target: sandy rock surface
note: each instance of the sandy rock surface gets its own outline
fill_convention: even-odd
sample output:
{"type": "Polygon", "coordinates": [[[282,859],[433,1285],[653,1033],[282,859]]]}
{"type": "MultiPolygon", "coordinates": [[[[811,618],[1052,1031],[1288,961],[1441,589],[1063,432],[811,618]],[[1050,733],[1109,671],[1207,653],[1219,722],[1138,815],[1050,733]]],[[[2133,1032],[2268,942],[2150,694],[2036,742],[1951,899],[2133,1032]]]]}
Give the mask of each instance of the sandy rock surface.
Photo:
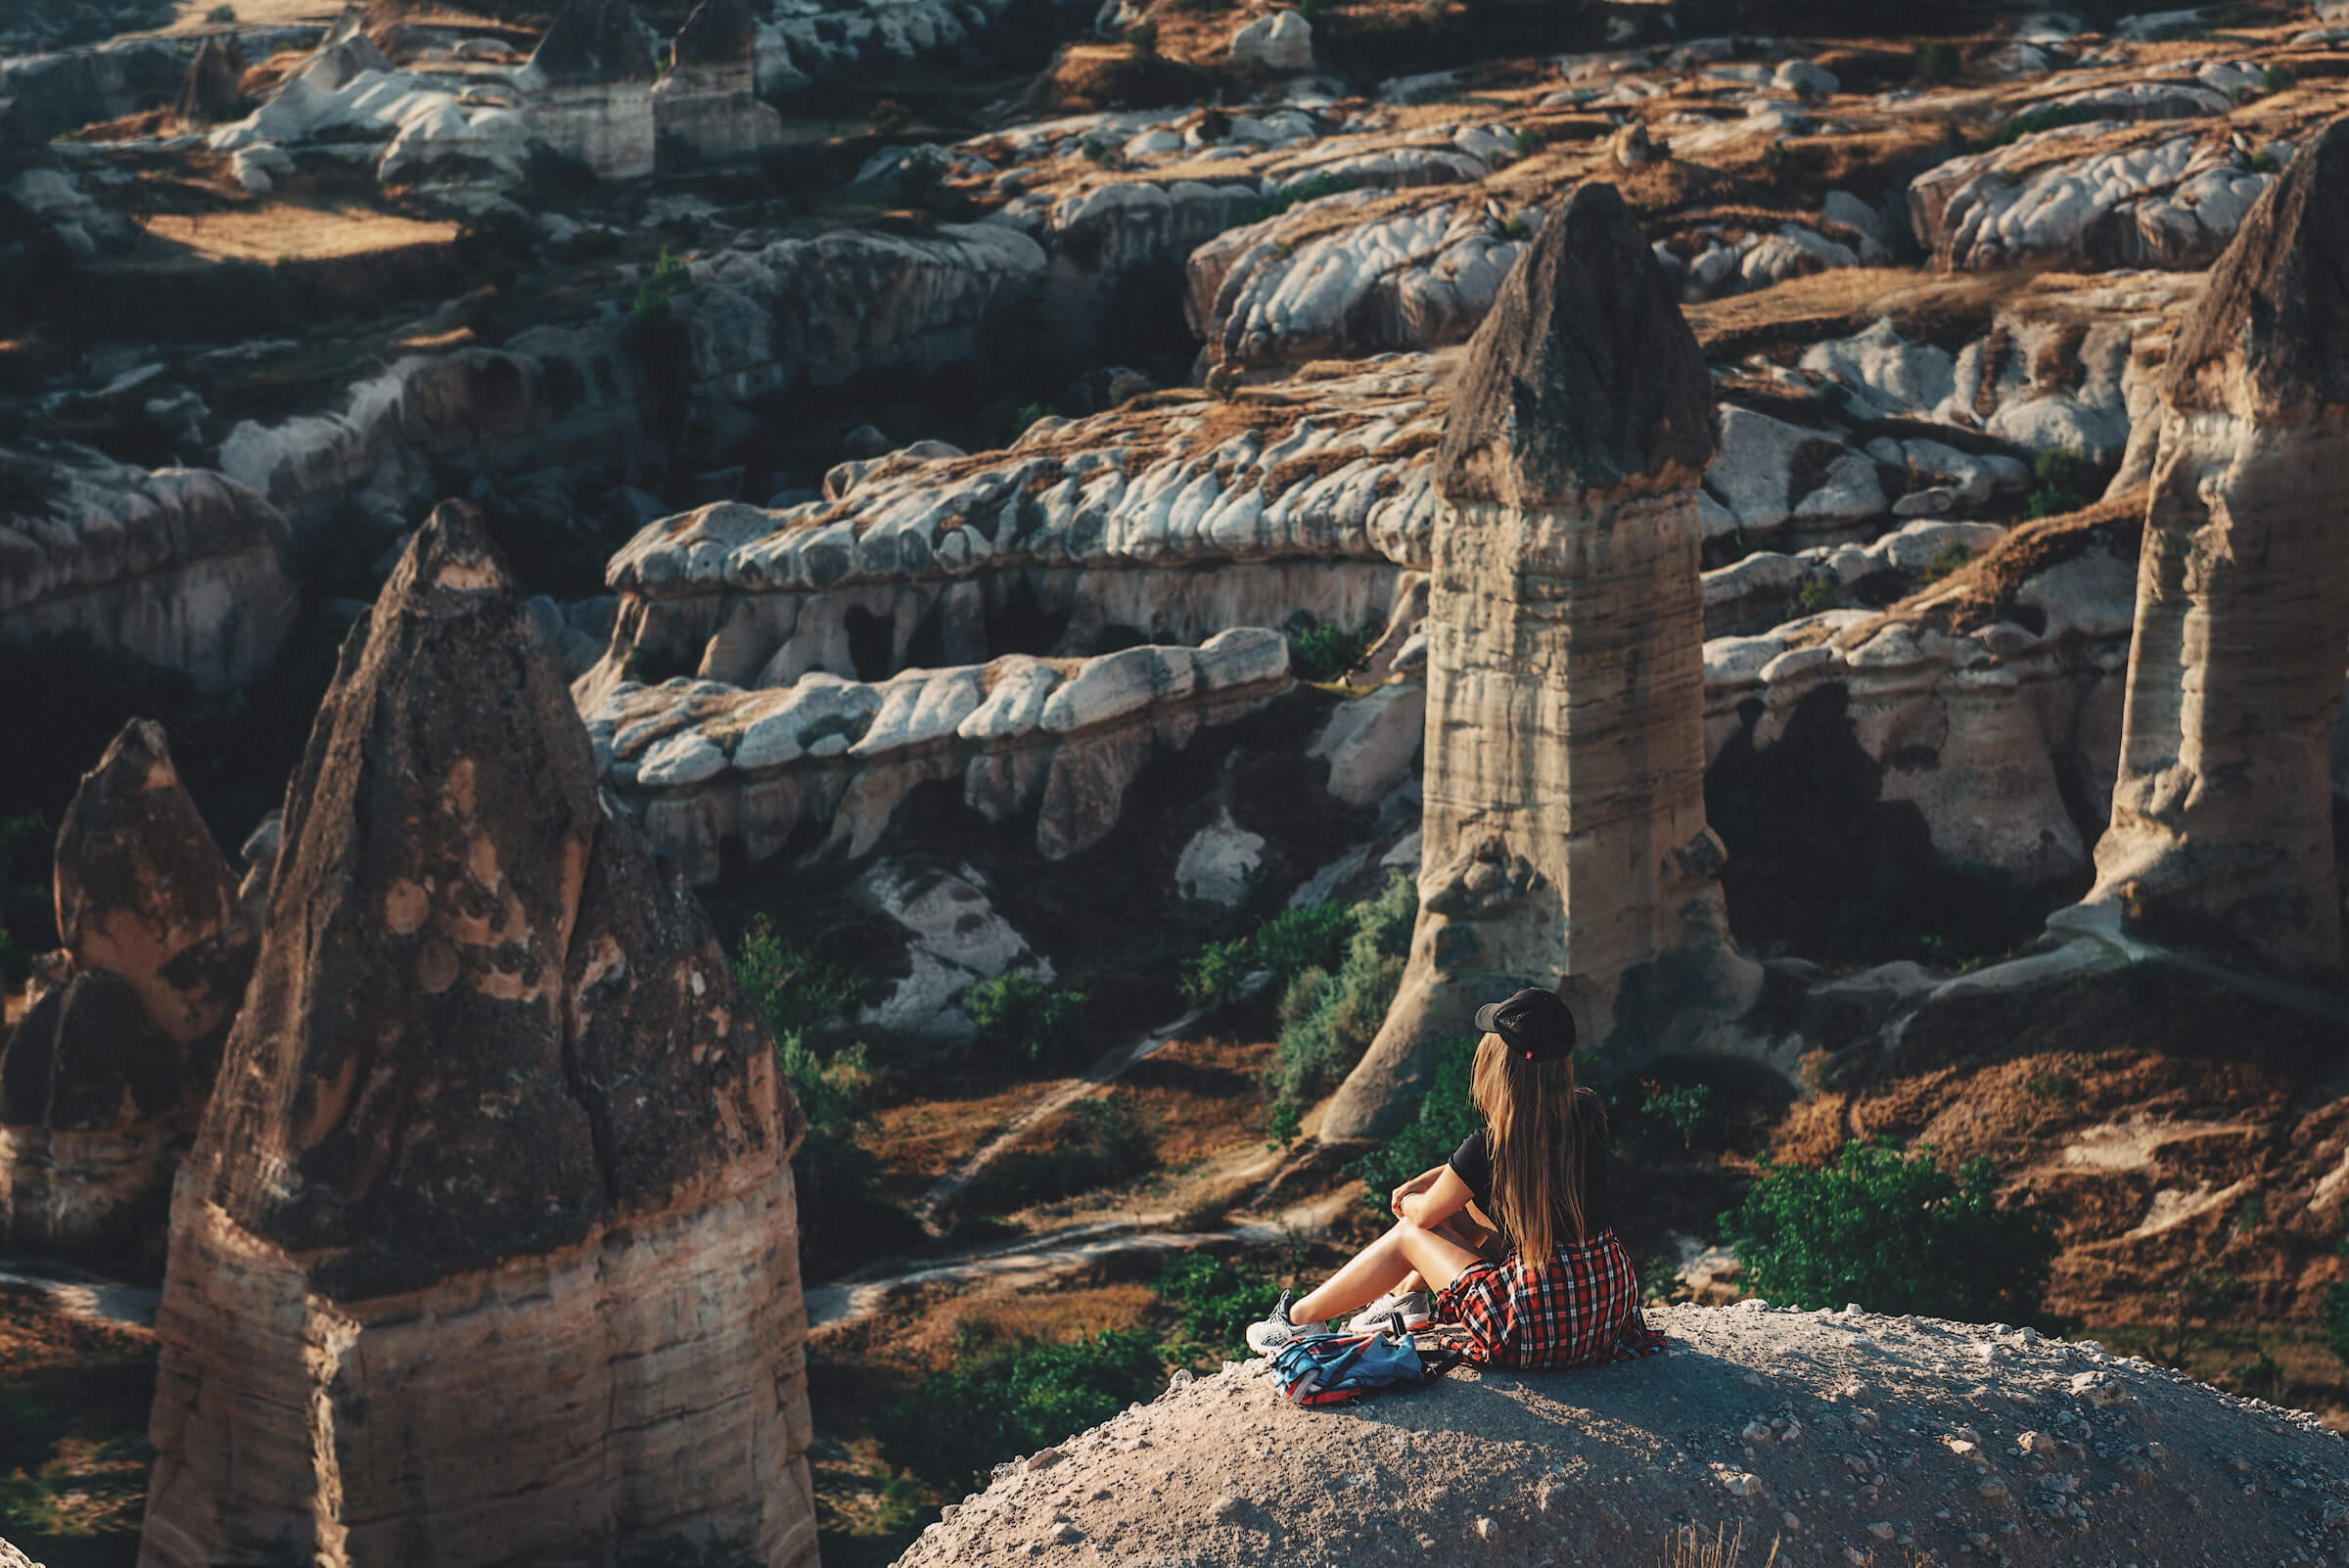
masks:
{"type": "Polygon", "coordinates": [[[2146,1363],[2021,1331],[1851,1312],[1803,1314],[1747,1302],[1734,1309],[1677,1308],[1650,1314],[1672,1341],[1665,1357],[1596,1370],[1524,1375],[1463,1371],[1429,1390],[1313,1411],[1283,1405],[1255,1361],[1185,1385],[1068,1442],[1006,1467],[987,1492],[953,1508],[899,1559],[902,1568],[1044,1560],[1163,1565],[1343,1564],[1405,1559],[1503,1564],[1646,1565],[1671,1558],[1676,1531],[1742,1531],[1753,1563],[1776,1541],[1778,1564],[2324,1564],[2349,1552],[2349,1444],[2306,1415],[2233,1397],[2146,1363]]]}

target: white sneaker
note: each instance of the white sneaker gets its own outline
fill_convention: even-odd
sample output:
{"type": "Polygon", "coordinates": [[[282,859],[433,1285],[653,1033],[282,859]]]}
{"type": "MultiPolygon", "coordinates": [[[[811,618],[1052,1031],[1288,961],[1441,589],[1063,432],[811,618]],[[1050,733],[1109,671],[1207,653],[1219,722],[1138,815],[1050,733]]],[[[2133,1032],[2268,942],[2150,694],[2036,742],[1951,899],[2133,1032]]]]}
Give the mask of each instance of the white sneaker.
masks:
{"type": "Polygon", "coordinates": [[[1244,1337],[1250,1350],[1261,1356],[1272,1356],[1305,1332],[1289,1322],[1290,1291],[1284,1290],[1266,1318],[1248,1325],[1244,1337]]]}
{"type": "Polygon", "coordinates": [[[1348,1332],[1359,1333],[1389,1331],[1411,1332],[1427,1327],[1432,1323],[1432,1299],[1428,1291],[1419,1291],[1392,1292],[1367,1305],[1349,1321],[1348,1332]]]}

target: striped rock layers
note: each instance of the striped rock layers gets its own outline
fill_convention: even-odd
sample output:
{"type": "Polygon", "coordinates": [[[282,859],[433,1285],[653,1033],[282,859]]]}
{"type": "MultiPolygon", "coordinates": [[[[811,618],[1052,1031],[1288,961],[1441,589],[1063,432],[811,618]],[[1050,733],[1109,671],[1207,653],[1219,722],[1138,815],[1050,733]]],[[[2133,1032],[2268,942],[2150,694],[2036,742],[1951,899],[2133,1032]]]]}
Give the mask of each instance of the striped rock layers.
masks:
{"type": "Polygon", "coordinates": [[[2328,751],[2349,651],[2349,530],[2340,509],[2349,488],[2349,123],[2334,121],[2304,151],[2253,210],[2217,267],[2169,363],[2140,573],[2121,761],[2110,828],[2096,848],[2097,884],[2085,903],[2152,938],[2200,945],[2280,970],[2337,979],[2343,966],[2342,906],[2332,833],[2328,751]]]}
{"type": "Polygon", "coordinates": [[[1466,1030],[1473,1007],[1528,983],[1560,988],[1576,1002],[1593,1038],[1634,1049],[1664,1043],[1689,1018],[1743,1010],[1759,975],[1730,948],[1715,872],[1723,853],[1703,815],[1703,637],[1696,485],[1718,443],[1717,416],[1701,351],[1626,205],[1611,186],[1586,185],[1543,230],[1472,343],[1438,462],[1437,482],[1450,505],[1434,530],[1421,912],[1406,975],[1385,1027],[1325,1116],[1324,1138],[1375,1137],[1405,1114],[1429,1045],[1466,1030]]]}
{"type": "Polygon", "coordinates": [[[475,514],[453,504],[435,513],[349,643],[291,789],[259,960],[205,1122],[174,1194],[143,1565],[163,1568],[294,1556],[324,1565],[466,1565],[669,1559],[802,1565],[814,1559],[795,1202],[788,1158],[803,1122],[775,1074],[771,1043],[700,910],[598,788],[589,741],[475,514]]]}

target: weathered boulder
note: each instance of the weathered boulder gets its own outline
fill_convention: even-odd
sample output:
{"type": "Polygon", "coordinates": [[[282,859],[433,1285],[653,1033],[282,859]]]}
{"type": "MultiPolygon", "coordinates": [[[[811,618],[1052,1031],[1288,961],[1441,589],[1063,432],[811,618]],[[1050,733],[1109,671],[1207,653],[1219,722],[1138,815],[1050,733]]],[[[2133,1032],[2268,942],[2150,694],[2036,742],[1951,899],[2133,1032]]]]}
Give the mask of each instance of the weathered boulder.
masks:
{"type": "Polygon", "coordinates": [[[1295,11],[1281,10],[1246,23],[1233,33],[1228,44],[1228,58],[1233,67],[1262,69],[1270,71],[1292,73],[1310,70],[1313,65],[1313,30],[1311,24],[1295,11]]]}
{"type": "Polygon", "coordinates": [[[1322,1136],[1338,1141],[1377,1137],[1406,1115],[1430,1046],[1462,1031],[1477,1005],[1532,983],[1560,989],[1580,1006],[1592,1044],[1636,1051],[1689,1039],[1705,1022],[1742,1011],[1759,988],[1760,969],[1735,955],[1714,874],[1724,852],[1703,818],[1703,635],[1696,486],[1719,442],[1719,421],[1702,353],[1629,208],[1612,186],[1588,184],[1546,224],[1470,346],[1436,464],[1448,509],[1436,523],[1431,579],[1421,910],[1407,970],[1381,1033],[1325,1113],[1322,1136]]]}
{"type": "Polygon", "coordinates": [[[1678,1307],[1651,1313],[1669,1347],[1653,1360],[1564,1373],[1455,1372],[1424,1391],[1332,1409],[1300,1409],[1281,1401],[1255,1361],[1195,1381],[1180,1372],[1163,1397],[998,1471],[993,1483],[932,1526],[900,1560],[904,1568],[990,1568],[1050,1554],[1245,1568],[1270,1561],[1359,1563],[1444,1555],[1518,1568],[1566,1558],[1593,1568],[1739,1560],[1809,1563],[2004,1560],[2027,1568],[2125,1559],[2158,1540],[2163,1562],[2314,1563],[2329,1554],[2349,1499],[2349,1446],[2313,1416],[2230,1395],[2162,1367],[2016,1329],[1846,1311],[1798,1313],[1750,1299],[1731,1308],[1678,1307]]]}
{"type": "Polygon", "coordinates": [[[2301,154],[2252,211],[2215,271],[2169,359],[2140,575],[2123,744],[2110,827],[2096,847],[2097,883],[2085,904],[2142,932],[2292,972],[2337,978],[2345,961],[2328,774],[2330,739],[2343,695],[2344,627],[2349,625],[2349,541],[2337,508],[2349,472],[2349,124],[2335,120],[2301,154]]]}
{"type": "Polygon", "coordinates": [[[605,179],[632,179],[653,173],[658,141],[651,90],[657,71],[629,0],[569,0],[544,34],[518,81],[530,93],[527,111],[532,136],[605,179]]]}
{"type": "Polygon", "coordinates": [[[672,69],[654,88],[652,102],[657,136],[682,145],[696,157],[713,162],[756,157],[781,142],[781,115],[757,96],[758,19],[747,0],[705,0],[690,14],[672,43],[672,69]]]}
{"type": "Polygon", "coordinates": [[[161,724],[136,718],[125,725],[93,770],[83,776],[63,819],[54,856],[55,904],[60,937],[79,969],[107,971],[128,985],[155,1030],[183,1046],[212,1033],[237,1009],[253,963],[257,933],[239,901],[237,881],[177,775],[161,724]]]}
{"type": "Polygon", "coordinates": [[[351,1565],[610,1560],[721,1542],[760,1565],[814,1561],[791,1151],[803,1123],[774,1070],[772,1045],[705,917],[600,790],[587,738],[476,514],[454,503],[435,512],[351,638],[290,790],[259,966],[226,1049],[221,1080],[174,1194],[142,1563],[192,1568],[242,1553],[325,1554],[351,1565]]]}
{"type": "Polygon", "coordinates": [[[299,592],[279,553],[290,537],[284,516],[250,488],[216,473],[173,468],[149,472],[77,448],[54,457],[0,450],[0,480],[9,493],[0,517],[0,640],[17,641],[72,633],[184,674],[207,692],[231,691],[267,669],[299,609],[299,592]]]}

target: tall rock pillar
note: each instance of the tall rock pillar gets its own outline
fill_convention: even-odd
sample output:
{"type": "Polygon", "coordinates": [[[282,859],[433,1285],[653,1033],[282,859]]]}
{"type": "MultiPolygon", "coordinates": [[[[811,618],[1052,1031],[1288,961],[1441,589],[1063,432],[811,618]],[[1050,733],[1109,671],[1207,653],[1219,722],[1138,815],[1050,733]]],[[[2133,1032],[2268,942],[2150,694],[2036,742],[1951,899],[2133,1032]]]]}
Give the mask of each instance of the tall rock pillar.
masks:
{"type": "Polygon", "coordinates": [[[2349,660],[2349,120],[2328,124],[2255,206],[2219,262],[2169,362],[2140,572],[2122,747],[2109,828],[2096,847],[2097,883],[2082,906],[2051,923],[2062,926],[2113,921],[2148,940],[2203,947],[2261,967],[2336,982],[2343,970],[2342,903],[2332,828],[2328,754],[2349,660]]]}
{"type": "Polygon", "coordinates": [[[340,1568],[690,1560],[786,1567],[814,1561],[796,1215],[788,1158],[802,1125],[764,1031],[699,908],[599,789],[590,745],[562,680],[470,507],[437,510],[348,642],[290,791],[257,966],[173,1201],[142,1568],[293,1559],[340,1568]]]}
{"type": "Polygon", "coordinates": [[[1741,1013],[1759,991],[1759,970],[1731,947],[1715,872],[1724,854],[1703,811],[1702,616],[1696,485],[1719,441],[1714,396],[1702,353],[1632,214],[1612,185],[1582,186],[1520,260],[1470,346],[1436,472],[1448,508],[1434,530],[1420,912],[1407,972],[1381,1033],[1325,1114],[1321,1136],[1334,1142],[1380,1136],[1409,1113],[1432,1045],[1469,1030],[1474,1007],[1528,984],[1561,989],[1595,1042],[1634,1049],[1691,1041],[1699,1024],[1741,1013]]]}

